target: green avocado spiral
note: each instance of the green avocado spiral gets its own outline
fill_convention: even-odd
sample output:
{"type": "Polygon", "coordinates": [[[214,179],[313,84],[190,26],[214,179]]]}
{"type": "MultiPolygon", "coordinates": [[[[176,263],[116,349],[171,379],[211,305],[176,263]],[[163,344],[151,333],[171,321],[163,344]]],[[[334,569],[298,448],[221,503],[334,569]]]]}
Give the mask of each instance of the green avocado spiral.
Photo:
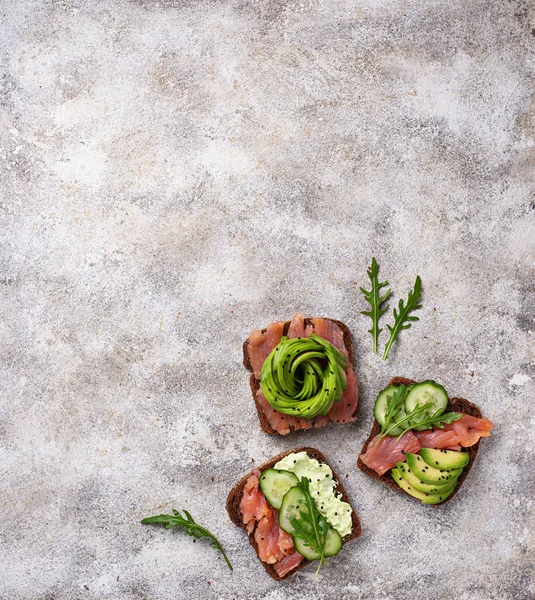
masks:
{"type": "Polygon", "coordinates": [[[271,406],[279,412],[301,418],[310,419],[320,414],[326,415],[334,402],[339,401],[343,391],[347,388],[346,370],[347,366],[346,357],[330,343],[313,333],[309,338],[288,338],[284,336],[267,358],[262,366],[260,383],[264,395],[271,406]]]}

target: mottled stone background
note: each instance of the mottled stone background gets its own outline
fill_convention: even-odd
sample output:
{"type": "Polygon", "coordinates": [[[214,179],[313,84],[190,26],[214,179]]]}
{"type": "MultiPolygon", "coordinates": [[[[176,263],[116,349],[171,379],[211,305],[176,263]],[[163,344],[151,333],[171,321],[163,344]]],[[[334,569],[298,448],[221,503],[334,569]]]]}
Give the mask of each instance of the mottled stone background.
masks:
{"type": "Polygon", "coordinates": [[[1,95],[0,380],[0,596],[1,600],[352,599],[526,600],[535,598],[534,494],[535,168],[534,138],[535,4],[526,0],[345,0],[3,0],[0,4],[1,95]],[[227,492],[253,463],[302,443],[318,446],[341,474],[363,523],[363,536],[330,562],[315,582],[311,567],[282,584],[268,578],[242,533],[228,520],[224,505],[227,492]],[[476,401],[496,424],[460,494],[442,508],[426,508],[356,471],[356,455],[369,430],[375,394],[395,374],[441,381],[451,393],[476,401]],[[251,330],[297,312],[341,318],[354,332],[362,411],[357,423],[280,438],[260,432],[241,360],[241,343],[251,330]],[[403,335],[386,364],[373,354],[359,286],[366,283],[365,269],[374,254],[399,298],[421,274],[425,290],[421,321],[403,335]],[[233,574],[206,542],[195,543],[182,532],[140,526],[141,517],[185,507],[220,537],[233,563],[233,574]]]}

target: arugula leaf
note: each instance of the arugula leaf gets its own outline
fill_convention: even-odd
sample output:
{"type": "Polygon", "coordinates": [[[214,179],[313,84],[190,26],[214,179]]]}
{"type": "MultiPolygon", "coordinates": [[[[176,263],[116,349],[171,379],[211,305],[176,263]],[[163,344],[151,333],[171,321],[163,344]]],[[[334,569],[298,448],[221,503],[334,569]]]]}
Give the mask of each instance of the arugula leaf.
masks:
{"type": "Polygon", "coordinates": [[[184,527],[187,534],[198,539],[203,537],[207,537],[211,539],[214,547],[222,553],[227,565],[232,572],[232,566],[221,544],[213,534],[203,527],[197,524],[188,511],[184,510],[183,512],[185,516],[182,516],[179,511],[173,509],[173,515],[165,515],[163,514],[143,519],[140,523],[147,524],[162,524],[167,529],[178,526],[184,527]]]}
{"type": "Polygon", "coordinates": [[[407,304],[405,306],[403,299],[400,299],[398,307],[399,315],[395,307],[393,310],[394,322],[394,326],[386,325],[390,332],[390,337],[384,349],[383,360],[387,359],[390,350],[400,331],[411,327],[411,322],[418,321],[418,317],[409,315],[412,311],[420,309],[422,305],[418,304],[421,294],[421,277],[417,276],[413,289],[408,296],[407,304]]]}
{"type": "Polygon", "coordinates": [[[329,525],[326,519],[318,510],[309,490],[309,480],[303,476],[297,486],[301,491],[305,499],[305,510],[301,509],[298,517],[290,516],[290,523],[294,530],[293,535],[301,539],[320,556],[318,568],[315,574],[314,579],[316,578],[320,570],[321,566],[327,562],[325,555],[325,546],[329,525]]]}
{"type": "MultiPolygon", "coordinates": [[[[453,422],[462,418],[462,414],[452,412],[440,414],[440,409],[430,417],[421,421],[417,422],[403,430],[401,434],[398,437],[398,439],[404,435],[407,431],[411,429],[415,426],[425,426],[429,429],[433,427],[444,428],[444,424],[449,424],[453,422]]],[[[416,411],[412,413],[413,416],[416,411]]],[[[421,408],[423,409],[426,405],[421,408]]]]}
{"type": "Polygon", "coordinates": [[[421,406],[417,406],[414,410],[407,414],[403,417],[395,422],[389,427],[385,431],[381,436],[387,435],[394,429],[398,427],[404,422],[411,423],[410,425],[398,438],[406,431],[420,425],[422,423],[413,421],[414,417],[419,414],[423,413],[433,406],[434,406],[434,402],[428,402],[421,406]]]}
{"type": "Polygon", "coordinates": [[[373,352],[376,353],[379,334],[383,330],[378,327],[379,318],[388,310],[389,306],[382,308],[383,304],[391,294],[390,288],[384,294],[380,295],[380,289],[388,285],[388,281],[379,282],[378,277],[379,266],[374,256],[370,267],[368,268],[367,273],[371,283],[371,290],[367,291],[363,287],[359,288],[372,308],[368,311],[361,311],[361,314],[368,316],[372,319],[372,328],[367,331],[372,335],[373,345],[373,352]]]}
{"type": "Polygon", "coordinates": [[[381,429],[381,437],[387,434],[387,430],[389,431],[395,427],[390,427],[398,414],[404,407],[404,403],[407,393],[406,386],[402,384],[395,390],[391,396],[387,396],[386,405],[387,410],[386,413],[384,423],[381,429]]]}

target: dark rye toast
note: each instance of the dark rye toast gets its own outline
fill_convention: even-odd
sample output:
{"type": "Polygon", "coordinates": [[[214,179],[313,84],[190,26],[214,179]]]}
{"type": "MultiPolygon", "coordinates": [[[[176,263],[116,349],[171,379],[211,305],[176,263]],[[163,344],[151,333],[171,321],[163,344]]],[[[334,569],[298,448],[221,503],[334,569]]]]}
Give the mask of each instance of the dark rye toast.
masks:
{"type": "MultiPolygon", "coordinates": [[[[264,432],[273,435],[282,435],[272,428],[265,415],[257,399],[257,392],[260,388],[260,380],[256,378],[249,358],[248,347],[249,338],[247,338],[243,344],[243,366],[251,372],[250,379],[250,385],[258,416],[261,428],[264,432]]],[[[333,319],[322,317],[326,320],[333,321],[343,332],[343,336],[344,344],[348,352],[351,367],[354,371],[354,351],[351,334],[348,328],[343,322],[333,319]]],[[[291,320],[284,323],[283,335],[287,335],[288,330],[290,326],[291,320]]],[[[354,418],[358,415],[359,403],[351,416],[354,418]]],[[[305,326],[311,324],[311,318],[307,317],[304,321],[305,326]]],[[[295,427],[291,426],[289,431],[296,431],[295,427]]],[[[266,331],[265,327],[262,332],[266,331]]]]}
{"type": "MultiPolygon", "coordinates": [[[[243,520],[240,504],[243,494],[243,490],[246,482],[251,473],[249,471],[234,487],[229,493],[226,504],[226,508],[230,518],[235,525],[247,531],[247,527],[243,520]]],[[[348,542],[360,536],[361,532],[360,522],[337,473],[329,466],[333,471],[333,478],[336,483],[334,490],[337,493],[341,494],[342,500],[350,504],[352,511],[352,530],[350,534],[343,538],[344,545],[348,542]]],[[[305,451],[311,458],[315,458],[319,463],[329,464],[324,456],[319,450],[309,447],[298,447],[279,454],[257,468],[261,471],[273,467],[280,460],[289,454],[305,451]]],[[[284,577],[279,577],[273,566],[261,561],[267,573],[275,580],[280,581],[289,577],[299,570],[308,565],[310,561],[304,560],[298,566],[289,572],[284,577]]],[[[254,538],[254,530],[248,534],[248,538],[258,557],[258,546],[254,538]]]]}
{"type": "MultiPolygon", "coordinates": [[[[375,418],[371,432],[364,444],[358,458],[357,463],[358,468],[369,476],[381,481],[407,495],[396,483],[390,474],[390,470],[381,476],[374,470],[366,466],[361,459],[361,455],[365,453],[370,442],[381,431],[381,427],[375,418]]],[[[478,418],[482,418],[482,414],[476,405],[463,398],[448,398],[448,403],[446,408],[446,412],[452,411],[466,414],[478,418]]],[[[458,492],[470,470],[478,452],[480,441],[468,448],[463,448],[463,452],[469,453],[469,461],[459,476],[455,489],[446,499],[431,506],[437,506],[445,503],[452,499],[458,492]]],[[[395,377],[390,380],[388,386],[395,385],[408,385],[416,383],[416,381],[401,377],[395,377]]]]}

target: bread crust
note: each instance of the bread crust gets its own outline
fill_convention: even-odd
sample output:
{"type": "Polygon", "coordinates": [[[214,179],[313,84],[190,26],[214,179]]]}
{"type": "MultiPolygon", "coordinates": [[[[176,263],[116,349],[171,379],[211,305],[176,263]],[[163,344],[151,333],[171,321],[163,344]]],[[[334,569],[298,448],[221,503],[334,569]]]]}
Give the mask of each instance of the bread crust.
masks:
{"type": "MultiPolygon", "coordinates": [[[[361,455],[365,453],[370,442],[381,431],[381,427],[375,418],[371,431],[362,448],[357,460],[357,465],[359,469],[371,477],[381,481],[407,495],[412,498],[412,497],[399,487],[392,477],[390,469],[387,473],[380,475],[374,470],[366,466],[361,459],[361,455]]],[[[480,442],[479,440],[476,444],[462,450],[469,454],[469,461],[458,478],[456,486],[453,492],[444,500],[430,506],[437,506],[445,503],[452,499],[458,492],[470,470],[477,455],[480,442]]],[[[476,405],[463,398],[454,397],[448,400],[446,411],[451,411],[463,413],[478,418],[482,418],[482,414],[476,405]]],[[[395,377],[390,380],[389,385],[408,385],[416,383],[416,381],[401,377],[395,377]]]]}
{"type": "MultiPolygon", "coordinates": [[[[260,388],[260,380],[255,378],[248,351],[248,347],[249,337],[243,342],[243,363],[245,368],[251,371],[250,380],[250,386],[259,419],[261,429],[266,433],[270,435],[283,435],[272,428],[261,407],[257,399],[257,392],[260,388]]],[[[344,344],[348,352],[350,365],[354,370],[354,351],[351,333],[348,328],[343,322],[325,317],[322,318],[333,322],[340,327],[344,335],[344,344]]],[[[284,322],[283,336],[287,334],[291,321],[284,322]]],[[[354,419],[358,414],[359,404],[358,401],[354,413],[351,415],[354,419]]],[[[312,318],[308,317],[304,319],[305,326],[310,325],[312,318]]],[[[301,429],[290,426],[290,432],[301,429]]],[[[266,331],[265,327],[262,331],[266,331]]],[[[330,423],[326,423],[324,426],[330,423]]]]}
{"type": "MultiPolygon", "coordinates": [[[[305,451],[311,458],[315,458],[320,462],[328,465],[333,471],[333,479],[336,483],[334,490],[337,494],[341,494],[341,499],[351,505],[352,528],[351,533],[343,538],[344,545],[348,542],[360,536],[361,534],[361,526],[357,515],[353,507],[337,473],[331,467],[322,453],[317,449],[310,447],[299,447],[284,452],[277,455],[259,467],[255,467],[262,471],[266,469],[271,468],[280,460],[290,454],[305,451]]],[[[247,526],[243,521],[242,513],[240,508],[240,504],[243,494],[243,490],[246,482],[251,473],[249,471],[232,489],[227,497],[226,508],[232,522],[237,526],[247,531],[247,526]]],[[[273,566],[261,561],[267,573],[274,579],[278,581],[284,580],[309,564],[311,561],[303,560],[298,566],[289,572],[284,577],[279,577],[273,566]]],[[[248,534],[248,539],[258,556],[258,546],[254,538],[254,530],[248,534]]]]}

